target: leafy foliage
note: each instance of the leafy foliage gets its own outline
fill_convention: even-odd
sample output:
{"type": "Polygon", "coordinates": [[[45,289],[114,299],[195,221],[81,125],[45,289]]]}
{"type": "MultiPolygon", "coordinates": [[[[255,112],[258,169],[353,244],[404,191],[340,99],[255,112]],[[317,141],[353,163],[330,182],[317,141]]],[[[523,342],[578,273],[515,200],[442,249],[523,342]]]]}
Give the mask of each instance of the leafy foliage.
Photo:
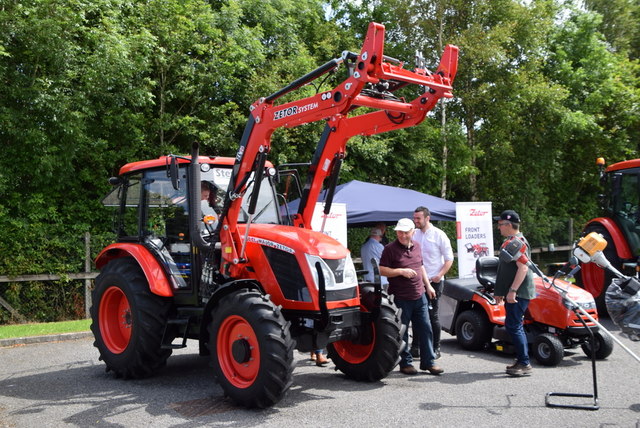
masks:
{"type": "MultiPolygon", "coordinates": [[[[5,275],[70,272],[83,270],[83,235],[91,232],[93,257],[110,239],[111,219],[99,202],[109,189],[106,179],[127,162],[173,153],[187,153],[193,141],[199,141],[207,154],[234,155],[251,102],[272,93],[345,50],[358,51],[369,21],[385,23],[387,35],[386,55],[402,59],[411,67],[415,51],[421,51],[433,70],[446,43],[460,46],[460,65],[452,99],[440,104],[423,124],[403,131],[352,140],[340,180],[359,179],[406,187],[456,200],[491,200],[495,210],[512,207],[523,214],[527,235],[534,244],[551,242],[571,217],[576,229],[596,214],[597,172],[591,165],[598,155],[611,162],[637,157],[640,128],[638,66],[638,4],[629,0],[575,2],[548,0],[525,2],[513,0],[373,0],[359,1],[277,0],[150,0],[142,3],[125,0],[26,0],[0,4],[0,175],[0,271],[5,275]]],[[[77,316],[82,289],[79,283],[61,281],[50,284],[0,284],[0,295],[32,319],[49,320],[77,316]]],[[[276,163],[308,161],[325,124],[316,123],[274,133],[271,160],[276,163]]],[[[285,101],[327,89],[345,76],[330,75],[323,87],[307,86],[285,97],[285,101]]]]}

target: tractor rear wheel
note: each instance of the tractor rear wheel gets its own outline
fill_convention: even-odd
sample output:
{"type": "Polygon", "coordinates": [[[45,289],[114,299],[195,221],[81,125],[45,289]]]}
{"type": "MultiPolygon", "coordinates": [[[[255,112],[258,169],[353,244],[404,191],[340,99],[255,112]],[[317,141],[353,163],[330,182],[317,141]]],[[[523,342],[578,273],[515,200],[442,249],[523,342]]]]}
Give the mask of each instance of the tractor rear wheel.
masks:
{"type": "Polygon", "coordinates": [[[456,338],[458,342],[464,349],[471,350],[483,350],[492,339],[492,325],[484,312],[473,310],[467,310],[459,314],[456,321],[455,328],[456,338]]]}
{"type": "Polygon", "coordinates": [[[398,363],[401,347],[404,343],[402,336],[402,326],[399,309],[385,296],[383,296],[378,317],[371,323],[371,339],[369,343],[363,344],[345,340],[330,343],[327,348],[328,355],[334,363],[336,367],[348,377],[358,381],[374,382],[386,377],[398,363]]]}
{"type": "MultiPolygon", "coordinates": [[[[607,358],[611,354],[613,350],[613,340],[608,334],[604,334],[600,331],[594,332],[595,346],[595,358],[599,360],[607,358]]],[[[591,337],[589,336],[586,342],[581,345],[583,351],[587,357],[591,358],[592,354],[591,337]]]]}
{"type": "Polygon", "coordinates": [[[294,362],[293,351],[295,344],[289,330],[289,324],[284,318],[279,308],[274,305],[269,298],[255,291],[243,289],[224,296],[212,311],[212,321],[209,326],[209,348],[211,352],[214,373],[225,394],[238,404],[251,408],[265,408],[278,402],[291,385],[294,362]]]}
{"type": "MultiPolygon", "coordinates": [[[[585,289],[592,294],[596,302],[598,312],[600,316],[606,315],[607,311],[605,301],[605,293],[615,276],[606,269],[600,267],[591,261],[590,263],[580,263],[581,269],[576,275],[577,282],[585,289]]],[[[595,232],[601,234],[608,244],[603,251],[604,257],[617,269],[621,269],[622,263],[617,253],[617,250],[613,239],[605,227],[599,224],[594,224],[587,227],[583,234],[587,235],[588,233],[595,232]]]]}
{"type": "Polygon", "coordinates": [[[135,260],[131,258],[119,258],[108,263],[102,270],[96,279],[92,299],[93,304],[90,310],[92,320],[91,329],[95,338],[94,346],[98,348],[101,360],[106,363],[107,371],[113,371],[117,377],[130,378],[146,377],[165,365],[167,358],[171,355],[171,350],[161,349],[163,331],[171,304],[171,300],[151,293],[145,275],[135,260]]]}

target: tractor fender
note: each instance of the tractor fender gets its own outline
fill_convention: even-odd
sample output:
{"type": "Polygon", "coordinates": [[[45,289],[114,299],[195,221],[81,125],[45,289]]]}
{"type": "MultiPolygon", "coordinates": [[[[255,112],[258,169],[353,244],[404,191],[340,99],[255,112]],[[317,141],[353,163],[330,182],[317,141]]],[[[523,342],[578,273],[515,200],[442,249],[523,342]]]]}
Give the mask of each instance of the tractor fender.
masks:
{"type": "Polygon", "coordinates": [[[585,230],[591,225],[600,225],[605,228],[610,235],[612,239],[617,252],[618,257],[622,259],[632,259],[634,257],[624,236],[617,224],[610,218],[600,217],[591,220],[586,225],[584,229],[585,230]]]}
{"type": "Polygon", "coordinates": [[[208,327],[212,320],[212,310],[222,298],[234,292],[242,289],[255,290],[265,295],[265,293],[259,282],[249,279],[242,279],[238,280],[232,280],[219,287],[213,294],[208,301],[204,309],[203,316],[200,326],[199,342],[200,355],[209,355],[207,343],[208,341],[208,327]]]}
{"type": "Polygon", "coordinates": [[[174,294],[169,281],[163,268],[150,251],[140,244],[128,243],[116,243],[108,246],[100,252],[95,261],[96,268],[100,269],[112,260],[123,257],[133,257],[137,262],[143,271],[147,280],[151,292],[157,295],[171,298],[174,294]]]}

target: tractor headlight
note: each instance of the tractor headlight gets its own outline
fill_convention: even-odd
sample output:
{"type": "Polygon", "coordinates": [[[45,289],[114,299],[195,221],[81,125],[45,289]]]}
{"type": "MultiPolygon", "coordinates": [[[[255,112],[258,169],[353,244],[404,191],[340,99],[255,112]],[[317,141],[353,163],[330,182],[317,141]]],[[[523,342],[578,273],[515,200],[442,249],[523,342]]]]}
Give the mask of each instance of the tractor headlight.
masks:
{"type": "Polygon", "coordinates": [[[349,253],[345,258],[339,259],[323,259],[320,257],[307,254],[305,255],[317,289],[319,284],[318,271],[315,264],[319,263],[325,280],[325,286],[326,290],[338,290],[353,287],[357,287],[357,277],[355,267],[349,253]]]}
{"type": "Polygon", "coordinates": [[[320,264],[322,274],[324,277],[325,284],[325,288],[328,289],[335,287],[336,282],[335,277],[329,266],[327,264],[323,259],[317,256],[306,254],[306,258],[310,269],[317,289],[319,289],[319,282],[317,264],[320,264]]]}

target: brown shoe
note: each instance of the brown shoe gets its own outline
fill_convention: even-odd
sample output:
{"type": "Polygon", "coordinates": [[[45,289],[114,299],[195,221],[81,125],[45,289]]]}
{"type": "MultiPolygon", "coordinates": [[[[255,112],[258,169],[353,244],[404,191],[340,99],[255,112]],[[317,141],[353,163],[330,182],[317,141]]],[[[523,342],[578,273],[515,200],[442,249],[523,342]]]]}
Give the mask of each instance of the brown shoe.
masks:
{"type": "Polygon", "coordinates": [[[512,369],[511,370],[517,367],[518,363],[517,358],[512,365],[506,366],[506,369],[508,370],[512,369]]]}
{"type": "Polygon", "coordinates": [[[323,353],[316,353],[316,365],[321,367],[329,363],[329,359],[326,358],[323,353]]]}
{"type": "Polygon", "coordinates": [[[514,367],[507,368],[506,373],[511,376],[518,377],[531,375],[532,371],[532,367],[529,363],[529,365],[524,365],[520,363],[516,363],[514,367]]]}
{"type": "Polygon", "coordinates": [[[415,375],[419,372],[415,369],[415,367],[411,365],[410,366],[402,367],[400,368],[400,372],[406,375],[415,375]]]}
{"type": "Polygon", "coordinates": [[[443,373],[444,373],[444,369],[440,368],[442,367],[436,366],[435,365],[433,366],[424,368],[421,368],[421,370],[425,370],[434,375],[439,375],[443,373]]]}

